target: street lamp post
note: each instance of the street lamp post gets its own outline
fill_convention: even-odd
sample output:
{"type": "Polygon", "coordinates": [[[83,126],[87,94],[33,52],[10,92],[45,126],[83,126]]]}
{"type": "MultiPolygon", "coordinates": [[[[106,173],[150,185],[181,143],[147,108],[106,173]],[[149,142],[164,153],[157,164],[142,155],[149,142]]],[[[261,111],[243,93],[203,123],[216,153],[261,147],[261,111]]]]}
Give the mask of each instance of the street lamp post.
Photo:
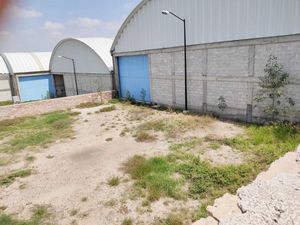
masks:
{"type": "Polygon", "coordinates": [[[75,81],[75,86],[77,95],[79,95],[78,86],[77,79],[77,75],[75,65],[75,59],[66,57],[64,56],[58,56],[58,58],[62,58],[72,61],[74,75],[75,81]]]}
{"type": "Polygon", "coordinates": [[[186,20],[178,16],[172,12],[167,10],[163,10],[162,13],[164,15],[171,15],[182,21],[184,26],[184,64],[185,82],[185,110],[187,113],[188,109],[188,105],[187,90],[187,46],[186,29],[186,20]]]}

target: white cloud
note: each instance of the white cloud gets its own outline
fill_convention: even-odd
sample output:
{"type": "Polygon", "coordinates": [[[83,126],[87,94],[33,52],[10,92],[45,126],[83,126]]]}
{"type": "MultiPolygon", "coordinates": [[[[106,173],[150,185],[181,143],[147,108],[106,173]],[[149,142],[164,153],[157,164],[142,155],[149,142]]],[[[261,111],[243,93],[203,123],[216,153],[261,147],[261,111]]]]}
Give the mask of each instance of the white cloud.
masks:
{"type": "Polygon", "coordinates": [[[102,25],[103,25],[103,21],[98,19],[96,19],[85,17],[81,17],[79,18],[78,18],[74,20],[70,21],[70,24],[77,25],[77,26],[90,28],[99,27],[102,25]]]}
{"type": "Polygon", "coordinates": [[[64,30],[65,28],[63,24],[56,22],[55,22],[48,21],[44,23],[44,27],[46,30],[55,31],[64,30]]]}
{"type": "Polygon", "coordinates": [[[20,6],[14,5],[13,5],[10,10],[11,10],[12,15],[19,18],[34,18],[41,17],[43,14],[40,12],[36,10],[32,9],[21,8],[20,6]]]}
{"type": "Polygon", "coordinates": [[[117,21],[105,21],[100,19],[84,17],[81,17],[74,20],[69,21],[68,24],[74,26],[76,26],[82,28],[91,29],[98,28],[102,30],[113,31],[117,31],[120,26],[121,22],[117,21]]]}

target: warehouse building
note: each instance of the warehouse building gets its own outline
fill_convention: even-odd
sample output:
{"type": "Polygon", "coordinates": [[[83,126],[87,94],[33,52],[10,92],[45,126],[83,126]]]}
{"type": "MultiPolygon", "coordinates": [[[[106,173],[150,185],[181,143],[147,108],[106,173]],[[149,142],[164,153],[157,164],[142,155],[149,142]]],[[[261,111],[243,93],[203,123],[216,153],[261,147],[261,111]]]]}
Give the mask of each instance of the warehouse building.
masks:
{"type": "Polygon", "coordinates": [[[70,96],[78,94],[83,94],[101,91],[112,90],[112,59],[110,54],[110,50],[113,40],[105,38],[69,38],[63,40],[58,43],[53,52],[51,57],[50,68],[52,74],[53,74],[57,97],[70,96]]]}
{"type": "Polygon", "coordinates": [[[7,67],[2,57],[0,55],[0,102],[12,101],[11,89],[10,87],[9,72],[7,67]]]}
{"type": "Polygon", "coordinates": [[[162,10],[168,10],[185,19],[187,28],[187,65],[188,109],[201,112],[214,112],[228,116],[250,121],[254,118],[262,116],[261,109],[253,107],[255,103],[254,98],[258,89],[258,80],[264,73],[264,68],[270,54],[275,55],[291,76],[291,83],[288,88],[289,95],[294,99],[299,114],[300,100],[300,0],[188,0],[143,0],[128,17],[121,27],[115,39],[111,50],[113,57],[115,72],[115,84],[121,97],[132,96],[138,100],[183,108],[185,103],[184,63],[183,44],[183,22],[170,14],[167,16],[162,14],[162,10]],[[228,107],[223,113],[218,109],[218,99],[223,96],[228,107]]]}
{"type": "Polygon", "coordinates": [[[23,102],[32,101],[51,98],[55,97],[55,92],[53,78],[51,74],[50,75],[49,65],[51,54],[50,52],[38,52],[34,53],[7,53],[1,54],[6,63],[10,76],[11,90],[14,97],[14,101],[19,101],[23,102]]]}

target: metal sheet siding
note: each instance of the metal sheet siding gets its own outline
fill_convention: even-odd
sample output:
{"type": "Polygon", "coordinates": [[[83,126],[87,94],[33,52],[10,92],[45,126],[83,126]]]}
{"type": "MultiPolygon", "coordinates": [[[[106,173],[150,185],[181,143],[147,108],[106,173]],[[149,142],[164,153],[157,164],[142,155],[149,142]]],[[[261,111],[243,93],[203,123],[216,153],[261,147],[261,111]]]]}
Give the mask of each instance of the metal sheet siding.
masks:
{"type": "Polygon", "coordinates": [[[164,9],[170,10],[180,16],[186,18],[187,22],[188,42],[189,45],[247,39],[295,34],[300,33],[300,0],[144,0],[135,14],[131,15],[126,21],[119,32],[112,47],[116,53],[136,51],[172,47],[181,46],[183,41],[182,28],[182,23],[174,17],[161,15],[161,11],[164,9]]]}
{"type": "Polygon", "coordinates": [[[28,101],[39,100],[49,98],[49,95],[54,97],[55,91],[53,83],[53,79],[52,75],[40,75],[38,76],[29,76],[19,77],[19,84],[21,101],[28,101]]]}
{"type": "Polygon", "coordinates": [[[137,56],[131,56],[119,57],[118,59],[119,77],[120,83],[121,97],[123,98],[127,97],[128,93],[136,100],[142,101],[151,102],[150,85],[148,70],[148,55],[139,55],[137,56]],[[143,98],[142,96],[144,92],[145,96],[143,98]]]}
{"type": "Polygon", "coordinates": [[[2,57],[0,55],[0,74],[8,74],[9,72],[7,67],[2,57]]]}

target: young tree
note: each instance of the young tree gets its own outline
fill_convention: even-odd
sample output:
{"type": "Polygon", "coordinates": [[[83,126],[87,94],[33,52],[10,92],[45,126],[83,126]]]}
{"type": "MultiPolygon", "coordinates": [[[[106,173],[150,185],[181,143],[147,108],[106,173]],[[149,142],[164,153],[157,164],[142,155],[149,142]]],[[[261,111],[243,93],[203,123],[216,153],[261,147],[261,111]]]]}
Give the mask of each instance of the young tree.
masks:
{"type": "Polygon", "coordinates": [[[270,115],[273,121],[274,121],[277,116],[281,113],[285,113],[289,107],[295,104],[293,100],[285,95],[285,88],[289,83],[289,74],[283,70],[283,66],[278,63],[277,57],[270,55],[265,68],[265,76],[261,77],[259,83],[260,89],[255,99],[257,103],[265,103],[263,109],[266,114],[270,115]]]}

